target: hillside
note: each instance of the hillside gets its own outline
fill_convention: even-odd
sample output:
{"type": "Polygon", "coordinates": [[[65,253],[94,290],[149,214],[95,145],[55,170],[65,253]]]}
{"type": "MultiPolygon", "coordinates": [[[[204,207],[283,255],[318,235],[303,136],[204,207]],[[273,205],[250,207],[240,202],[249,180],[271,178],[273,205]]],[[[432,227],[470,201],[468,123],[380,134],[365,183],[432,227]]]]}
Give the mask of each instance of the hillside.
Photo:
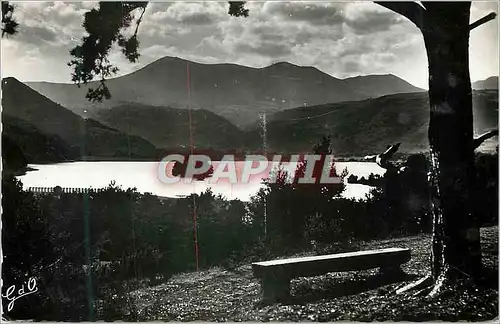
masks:
{"type": "MultiPolygon", "coordinates": [[[[106,126],[92,119],[84,119],[74,113],[50,100],[14,78],[4,78],[2,82],[2,98],[3,116],[15,117],[30,124],[39,131],[49,136],[56,135],[63,139],[69,146],[78,151],[80,156],[90,156],[95,158],[114,157],[130,158],[155,157],[156,149],[152,144],[137,136],[129,136],[124,133],[106,126]]],[[[21,145],[29,145],[26,143],[21,145]]]]}
{"type": "Polygon", "coordinates": [[[245,127],[257,120],[260,112],[274,112],[297,107],[363,99],[401,92],[415,92],[424,90],[415,87],[403,80],[391,75],[379,76],[365,76],[343,80],[335,78],[313,67],[305,67],[283,62],[262,68],[254,68],[231,64],[201,64],[178,58],[164,57],[130,74],[109,80],[108,85],[112,95],[111,99],[99,104],[92,104],[84,98],[88,87],[95,87],[95,82],[79,88],[73,84],[63,84],[43,82],[27,82],[29,86],[56,102],[81,115],[87,110],[87,114],[94,117],[98,108],[109,108],[129,103],[134,103],[153,106],[166,106],[174,108],[202,108],[226,118],[239,127],[245,127]],[[187,75],[188,65],[190,74],[190,95],[188,91],[188,80],[187,75]]]}
{"type": "MultiPolygon", "coordinates": [[[[299,108],[277,113],[268,117],[267,132],[267,149],[283,152],[308,152],[322,135],[331,134],[334,154],[341,156],[373,154],[385,150],[387,145],[398,142],[403,142],[399,152],[409,153],[428,150],[428,142],[427,135],[429,110],[428,97],[426,93],[413,93],[390,95],[379,98],[360,101],[339,103],[303,108],[299,108]]],[[[476,91],[473,96],[475,133],[479,134],[487,130],[498,127],[498,91],[476,91]]],[[[254,148],[262,147],[262,139],[259,129],[255,128],[247,134],[247,146],[254,148]]],[[[498,141],[491,140],[485,143],[482,149],[489,150],[494,149],[498,141]]]]}
{"type": "MultiPolygon", "coordinates": [[[[62,138],[56,135],[48,135],[41,132],[30,123],[18,118],[3,114],[2,119],[2,138],[6,138],[6,141],[16,145],[22,152],[28,163],[38,163],[59,162],[69,160],[73,160],[79,158],[80,151],[74,147],[69,146],[62,138]]],[[[10,149],[3,149],[2,154],[9,154],[10,149]]]]}
{"type": "MultiPolygon", "coordinates": [[[[96,116],[100,122],[129,134],[139,136],[149,141],[159,148],[190,147],[190,135],[189,114],[188,110],[130,104],[99,111],[96,116]]],[[[208,148],[225,150],[242,148],[243,132],[224,118],[205,110],[192,110],[192,121],[191,126],[193,134],[193,140],[195,148],[208,148]]]]}
{"type": "MultiPolygon", "coordinates": [[[[291,283],[291,297],[288,303],[267,304],[261,301],[260,281],[253,276],[250,263],[229,269],[217,268],[175,275],[167,282],[134,290],[130,294],[139,321],[171,321],[242,322],[246,321],[259,322],[311,322],[356,321],[360,322],[385,321],[419,322],[424,321],[484,321],[498,317],[498,226],[481,228],[481,238],[482,260],[484,267],[490,271],[496,281],[489,286],[467,291],[461,287],[459,291],[447,293],[430,300],[424,297],[416,297],[406,294],[395,295],[395,290],[427,275],[430,270],[429,265],[432,237],[427,234],[376,241],[356,242],[349,247],[353,250],[368,250],[395,247],[411,249],[412,259],[401,267],[408,276],[401,281],[381,278],[376,269],[330,273],[319,276],[296,278],[291,283]]],[[[297,257],[314,255],[314,251],[293,255],[297,257]]]]}
{"type": "Polygon", "coordinates": [[[498,76],[493,76],[483,80],[477,81],[472,84],[472,88],[475,90],[497,90],[499,89],[498,76]]]}

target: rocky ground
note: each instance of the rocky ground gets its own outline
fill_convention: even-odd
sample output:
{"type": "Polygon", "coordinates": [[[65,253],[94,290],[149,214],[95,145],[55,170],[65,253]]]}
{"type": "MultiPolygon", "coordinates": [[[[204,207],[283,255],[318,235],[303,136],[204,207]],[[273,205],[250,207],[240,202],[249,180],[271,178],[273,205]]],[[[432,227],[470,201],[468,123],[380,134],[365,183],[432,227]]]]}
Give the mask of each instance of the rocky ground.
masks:
{"type": "MultiPolygon", "coordinates": [[[[292,281],[292,298],[289,302],[269,305],[263,304],[260,299],[260,285],[258,280],[253,278],[250,265],[244,265],[231,271],[219,268],[215,268],[195,273],[187,273],[175,275],[166,283],[152,287],[139,289],[131,293],[131,300],[134,305],[136,319],[142,321],[162,320],[185,321],[199,320],[204,321],[333,321],[337,320],[374,321],[392,320],[415,321],[442,320],[452,321],[459,320],[486,320],[496,318],[498,314],[498,281],[489,282],[487,286],[454,288],[433,299],[412,296],[407,294],[395,295],[394,290],[404,284],[424,276],[429,271],[430,235],[422,235],[382,241],[365,242],[360,244],[360,249],[370,249],[390,247],[404,247],[412,249],[412,260],[402,267],[409,276],[405,282],[389,283],[381,283],[377,276],[377,270],[332,273],[310,278],[299,278],[292,281]]],[[[498,226],[481,229],[484,266],[498,278],[498,226]]]]}

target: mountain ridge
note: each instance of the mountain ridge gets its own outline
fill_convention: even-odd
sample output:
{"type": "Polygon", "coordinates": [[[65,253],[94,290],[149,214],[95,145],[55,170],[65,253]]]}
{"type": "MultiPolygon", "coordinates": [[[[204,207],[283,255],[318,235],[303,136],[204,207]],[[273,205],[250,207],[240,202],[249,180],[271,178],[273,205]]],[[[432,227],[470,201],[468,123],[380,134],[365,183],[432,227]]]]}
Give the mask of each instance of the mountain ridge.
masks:
{"type": "MultiPolygon", "coordinates": [[[[128,147],[132,140],[133,155],[153,159],[166,152],[188,152],[192,134],[196,151],[239,152],[262,152],[263,142],[261,125],[254,123],[248,130],[241,130],[222,117],[204,109],[190,111],[177,108],[131,104],[100,111],[93,117],[85,120],[62,106],[56,104],[15,79],[4,79],[2,83],[4,113],[30,122],[42,132],[57,135],[74,147],[85,150],[97,156],[130,158],[128,147]],[[79,130],[89,135],[82,137],[79,130]],[[10,81],[15,87],[7,87],[10,81]]],[[[429,109],[428,94],[419,92],[387,95],[378,98],[295,108],[276,112],[268,115],[266,126],[266,145],[268,152],[285,153],[298,153],[309,152],[312,146],[324,135],[332,134],[332,149],[336,156],[359,156],[381,152],[390,143],[403,142],[400,152],[409,153],[428,151],[427,140],[429,109]]],[[[474,127],[476,134],[498,127],[498,90],[480,90],[473,93],[474,127]]],[[[494,149],[495,141],[489,141],[481,148],[494,149]]]]}
{"type": "Polygon", "coordinates": [[[209,64],[193,62],[176,57],[163,57],[129,74],[110,79],[107,83],[113,97],[101,103],[89,103],[85,97],[88,87],[95,87],[95,81],[79,88],[74,84],[42,82],[28,82],[27,85],[54,101],[80,115],[95,117],[99,110],[130,103],[152,106],[161,106],[182,109],[204,109],[223,117],[242,129],[246,128],[258,119],[260,113],[272,113],[297,107],[364,99],[399,92],[420,92],[424,91],[395,76],[377,76],[375,81],[369,81],[374,77],[365,77],[338,79],[314,67],[297,65],[287,62],[278,62],[262,68],[254,68],[231,63],[219,63],[209,64]],[[186,77],[189,68],[190,78],[186,77]]]}

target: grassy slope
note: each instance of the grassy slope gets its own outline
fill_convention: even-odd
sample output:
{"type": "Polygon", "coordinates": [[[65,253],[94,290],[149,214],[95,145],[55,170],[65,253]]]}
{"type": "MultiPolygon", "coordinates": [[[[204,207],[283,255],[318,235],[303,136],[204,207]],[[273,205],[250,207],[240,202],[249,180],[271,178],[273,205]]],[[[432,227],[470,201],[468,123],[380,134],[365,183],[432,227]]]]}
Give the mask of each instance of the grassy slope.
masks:
{"type": "MultiPolygon", "coordinates": [[[[407,93],[385,96],[378,98],[360,101],[338,103],[292,109],[268,116],[267,131],[267,142],[269,150],[293,152],[306,152],[324,135],[331,134],[332,138],[332,148],[335,155],[342,156],[372,154],[385,150],[387,145],[397,142],[403,142],[399,152],[414,153],[428,150],[428,141],[427,137],[429,114],[428,93],[407,93]]],[[[498,91],[478,91],[473,94],[474,116],[474,130],[478,135],[489,129],[498,127],[498,91]]],[[[251,147],[262,147],[262,140],[258,128],[247,134],[247,145],[251,147]]],[[[490,141],[484,144],[492,149],[499,141],[490,141]]]]}
{"type": "MultiPolygon", "coordinates": [[[[498,285],[467,295],[462,294],[439,300],[428,301],[403,295],[397,296],[389,292],[404,283],[396,283],[365,289],[374,281],[376,270],[336,273],[332,273],[317,277],[296,279],[292,281],[293,302],[289,304],[264,305],[260,303],[260,285],[257,279],[253,278],[250,265],[245,265],[233,271],[218,269],[175,275],[165,284],[145,289],[139,289],[132,294],[140,312],[140,321],[164,320],[187,321],[192,320],[215,321],[258,321],[279,320],[283,321],[314,320],[326,321],[339,320],[410,320],[485,320],[498,316],[498,285]]],[[[412,259],[403,267],[406,272],[417,277],[423,276],[429,269],[430,235],[419,236],[361,243],[359,249],[371,249],[389,247],[411,247],[412,259]]],[[[498,226],[481,229],[483,248],[483,264],[498,274],[498,226]]]]}

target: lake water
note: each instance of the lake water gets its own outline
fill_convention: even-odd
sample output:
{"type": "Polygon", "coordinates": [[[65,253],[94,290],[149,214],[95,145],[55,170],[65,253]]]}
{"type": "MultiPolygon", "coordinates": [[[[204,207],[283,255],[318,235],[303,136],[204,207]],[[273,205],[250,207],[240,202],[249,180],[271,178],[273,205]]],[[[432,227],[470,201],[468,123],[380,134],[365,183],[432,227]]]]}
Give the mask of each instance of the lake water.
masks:
{"type": "MultiPolygon", "coordinates": [[[[177,197],[202,192],[209,188],[216,194],[221,194],[230,199],[239,199],[243,201],[248,201],[250,197],[256,193],[262,185],[261,183],[262,177],[253,177],[251,182],[246,184],[241,183],[235,184],[225,183],[210,184],[208,180],[200,181],[194,181],[189,184],[182,181],[175,184],[166,184],[160,181],[158,174],[159,162],[76,162],[41,165],[33,164],[28,166],[38,170],[28,172],[22,176],[18,177],[24,188],[33,187],[53,187],[57,186],[73,188],[105,188],[113,181],[124,189],[136,187],[138,192],[148,192],[158,196],[167,197],[177,197]]],[[[376,164],[369,162],[336,162],[337,170],[347,169],[350,174],[367,177],[370,173],[382,174],[386,171],[376,164]]],[[[347,184],[343,196],[350,198],[363,199],[372,187],[359,184],[347,184]]]]}

